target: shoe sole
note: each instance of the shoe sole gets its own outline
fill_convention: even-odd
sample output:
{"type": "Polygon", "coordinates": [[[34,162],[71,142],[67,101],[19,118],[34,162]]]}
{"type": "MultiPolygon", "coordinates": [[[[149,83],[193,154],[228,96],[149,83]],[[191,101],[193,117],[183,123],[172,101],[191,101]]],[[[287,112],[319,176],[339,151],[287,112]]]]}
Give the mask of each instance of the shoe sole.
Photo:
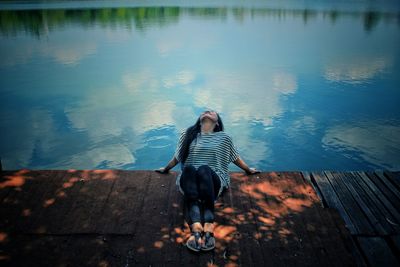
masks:
{"type": "Polygon", "coordinates": [[[196,248],[189,246],[191,245],[186,244],[186,247],[190,250],[194,251],[195,252],[199,252],[200,250],[201,249],[196,249],[196,248]]]}
{"type": "Polygon", "coordinates": [[[202,248],[201,251],[210,251],[215,249],[215,247],[211,247],[213,248],[208,248],[206,249],[202,248]]]}

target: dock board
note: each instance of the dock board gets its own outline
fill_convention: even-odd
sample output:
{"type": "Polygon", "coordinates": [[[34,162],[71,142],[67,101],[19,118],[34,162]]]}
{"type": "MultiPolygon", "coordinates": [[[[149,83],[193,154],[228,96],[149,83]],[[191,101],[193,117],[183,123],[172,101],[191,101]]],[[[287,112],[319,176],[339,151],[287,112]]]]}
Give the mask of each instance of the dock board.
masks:
{"type": "MultiPolygon", "coordinates": [[[[231,173],[232,185],[216,203],[216,232],[217,243],[215,251],[199,254],[191,253],[184,245],[190,232],[184,218],[181,195],[175,188],[176,172],[165,175],[149,171],[125,171],[121,170],[45,171],[0,171],[1,220],[0,227],[0,265],[9,266],[188,266],[283,266],[303,264],[309,266],[354,266],[358,260],[354,257],[352,236],[335,209],[324,208],[312,184],[300,172],[267,172],[249,176],[242,173],[231,173]]],[[[398,232],[390,228],[394,234],[386,245],[392,247],[399,242],[398,232]]],[[[397,175],[393,176],[381,183],[386,186],[397,175]]],[[[313,180],[317,175],[312,173],[308,176],[313,180]]],[[[362,244],[375,241],[365,240],[362,244]]],[[[318,194],[325,194],[323,189],[318,194]]]]}
{"type": "Polygon", "coordinates": [[[363,262],[369,266],[400,266],[400,258],[396,255],[400,255],[399,243],[400,229],[400,197],[398,173],[385,171],[367,172],[335,172],[327,171],[323,172],[308,172],[304,173],[313,184],[322,200],[327,207],[337,209],[344,220],[352,236],[353,249],[358,251],[353,251],[358,264],[363,266],[363,262]]]}

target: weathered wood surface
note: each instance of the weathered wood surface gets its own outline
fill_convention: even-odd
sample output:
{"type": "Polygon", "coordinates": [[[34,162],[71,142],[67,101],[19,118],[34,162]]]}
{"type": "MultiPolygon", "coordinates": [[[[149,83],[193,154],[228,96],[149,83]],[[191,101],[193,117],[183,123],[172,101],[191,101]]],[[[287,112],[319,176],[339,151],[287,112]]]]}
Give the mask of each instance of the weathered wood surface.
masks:
{"type": "MultiPolygon", "coordinates": [[[[22,170],[1,172],[0,183],[0,266],[195,266],[288,266],[292,265],[317,266],[354,266],[359,260],[354,252],[353,240],[336,210],[322,207],[320,200],[310,183],[298,172],[271,172],[250,176],[239,173],[231,173],[232,186],[216,204],[217,225],[216,230],[217,245],[215,251],[195,254],[188,251],[184,244],[189,234],[188,226],[184,221],[181,196],[175,187],[176,173],[164,175],[149,171],[100,170],[84,171],[39,171],[22,170]]],[[[392,236],[392,244],[398,244],[399,236],[392,236]]],[[[367,240],[362,244],[374,241],[367,240]]]]}
{"type": "Polygon", "coordinates": [[[304,174],[318,191],[322,201],[330,208],[334,208],[338,210],[340,214],[346,222],[346,226],[352,234],[353,250],[353,254],[359,265],[367,264],[369,266],[400,266],[400,247],[399,243],[400,229],[400,193],[399,172],[380,171],[370,172],[334,172],[326,171],[324,172],[308,172],[304,174]]]}

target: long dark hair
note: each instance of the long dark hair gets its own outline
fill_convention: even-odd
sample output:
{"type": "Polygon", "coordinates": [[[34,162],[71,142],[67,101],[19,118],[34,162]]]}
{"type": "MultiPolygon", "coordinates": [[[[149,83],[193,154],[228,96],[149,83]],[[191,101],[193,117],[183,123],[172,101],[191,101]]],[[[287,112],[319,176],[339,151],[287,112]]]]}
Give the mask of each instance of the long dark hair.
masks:
{"type": "MultiPolygon", "coordinates": [[[[181,162],[184,163],[188,157],[190,144],[192,143],[192,141],[196,139],[198,135],[201,131],[201,124],[200,117],[199,117],[194,125],[186,129],[185,139],[184,139],[181,147],[179,153],[180,159],[181,157],[181,162]]],[[[214,129],[214,132],[224,131],[224,128],[223,123],[218,113],[217,114],[218,121],[214,129]]]]}

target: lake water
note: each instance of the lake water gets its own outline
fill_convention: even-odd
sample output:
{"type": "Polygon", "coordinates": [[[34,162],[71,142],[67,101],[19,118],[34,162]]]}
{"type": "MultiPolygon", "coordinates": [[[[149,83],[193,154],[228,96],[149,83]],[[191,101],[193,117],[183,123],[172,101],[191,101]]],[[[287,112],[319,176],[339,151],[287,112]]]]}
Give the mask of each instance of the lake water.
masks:
{"type": "MultiPolygon", "coordinates": [[[[201,111],[209,108],[218,111],[242,158],[250,165],[262,170],[343,170],[400,169],[400,5],[397,1],[372,2],[368,1],[221,1],[177,1],[161,7],[157,2],[102,1],[55,2],[47,3],[0,3],[0,155],[4,169],[95,169],[152,169],[164,166],[173,155],[179,133],[195,122],[201,111]]],[[[238,170],[233,164],[231,170],[238,170]]]]}

